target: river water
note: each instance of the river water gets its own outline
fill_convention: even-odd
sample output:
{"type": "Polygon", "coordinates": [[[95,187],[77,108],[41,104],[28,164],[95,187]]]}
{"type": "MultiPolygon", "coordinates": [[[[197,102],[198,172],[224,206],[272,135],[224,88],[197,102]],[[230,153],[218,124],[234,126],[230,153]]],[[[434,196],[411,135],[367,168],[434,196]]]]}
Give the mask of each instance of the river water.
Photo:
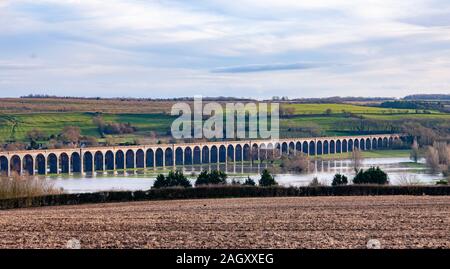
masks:
{"type": "MultiPolygon", "coordinates": [[[[161,171],[148,170],[144,171],[118,172],[115,174],[111,172],[100,173],[81,175],[63,175],[46,177],[42,179],[49,181],[56,187],[60,188],[69,193],[77,193],[118,190],[147,190],[151,188],[158,172],[163,172],[161,171]]],[[[433,184],[437,180],[442,179],[442,175],[430,173],[423,165],[424,160],[420,160],[418,165],[413,163],[406,157],[404,158],[367,158],[362,161],[362,168],[367,168],[373,166],[378,166],[386,172],[389,177],[390,184],[396,185],[408,183],[419,184],[433,184]]],[[[315,176],[322,183],[330,185],[334,174],[339,173],[347,175],[350,181],[354,175],[352,163],[350,160],[316,160],[313,167],[308,172],[299,174],[277,173],[275,177],[278,183],[285,186],[306,186],[315,176]]],[[[204,165],[176,167],[184,172],[193,183],[196,174],[205,169],[210,170],[217,169],[228,172],[228,180],[237,179],[243,180],[249,176],[257,182],[259,178],[259,173],[264,169],[269,167],[269,165],[263,164],[235,163],[237,164],[204,165]]]]}

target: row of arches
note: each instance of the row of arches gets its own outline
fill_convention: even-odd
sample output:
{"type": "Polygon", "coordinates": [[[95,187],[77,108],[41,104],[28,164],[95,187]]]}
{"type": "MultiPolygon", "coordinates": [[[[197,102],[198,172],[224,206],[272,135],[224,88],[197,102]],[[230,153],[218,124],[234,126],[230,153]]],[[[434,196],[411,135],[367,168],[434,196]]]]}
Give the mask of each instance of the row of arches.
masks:
{"type": "Polygon", "coordinates": [[[363,150],[367,150],[389,148],[398,137],[380,137],[376,138],[334,139],[327,140],[295,141],[248,143],[222,144],[191,146],[176,146],[144,149],[112,150],[91,151],[88,149],[81,151],[44,154],[26,154],[22,156],[18,154],[10,156],[0,155],[0,173],[9,175],[13,173],[31,175],[40,174],[74,173],[129,169],[152,168],[179,165],[191,165],[209,163],[237,162],[268,159],[285,155],[302,153],[312,155],[318,155],[350,152],[357,148],[363,150]]]}

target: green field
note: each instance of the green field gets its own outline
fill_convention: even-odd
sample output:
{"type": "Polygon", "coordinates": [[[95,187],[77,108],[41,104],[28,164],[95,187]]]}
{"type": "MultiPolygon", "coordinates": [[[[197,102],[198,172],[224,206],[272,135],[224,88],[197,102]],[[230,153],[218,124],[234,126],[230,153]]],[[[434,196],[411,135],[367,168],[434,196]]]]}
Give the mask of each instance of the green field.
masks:
{"type": "MultiPolygon", "coordinates": [[[[389,123],[396,128],[404,120],[437,120],[443,122],[450,122],[450,114],[439,113],[434,111],[425,114],[421,111],[402,109],[389,109],[348,104],[283,104],[284,107],[294,107],[295,113],[289,117],[280,119],[280,137],[287,137],[325,136],[344,135],[355,135],[363,133],[359,128],[362,120],[366,120],[389,123]],[[326,109],[331,109],[331,113],[325,113],[326,109]]],[[[58,135],[65,126],[79,126],[83,135],[94,136],[101,139],[101,134],[93,122],[94,112],[39,112],[29,113],[6,113],[0,114],[0,141],[24,141],[26,136],[27,132],[35,128],[44,132],[47,136],[58,135]]],[[[131,134],[114,136],[121,142],[130,142],[137,138],[148,138],[151,132],[155,132],[159,138],[168,137],[171,123],[176,117],[163,113],[101,113],[106,123],[128,123],[137,128],[137,132],[131,134]]],[[[394,130],[378,127],[369,131],[375,133],[384,133],[394,130]]],[[[121,106],[117,110],[125,110],[121,106]]]]}
{"type": "Polygon", "coordinates": [[[84,135],[95,135],[97,131],[95,127],[92,123],[92,118],[90,115],[82,113],[37,113],[35,114],[26,114],[4,115],[0,115],[0,135],[1,139],[5,140],[9,139],[22,140],[25,138],[26,133],[34,128],[38,128],[48,135],[57,134],[66,126],[70,126],[71,125],[80,127],[84,135]]]}
{"type": "MultiPolygon", "coordinates": [[[[0,115],[0,139],[4,141],[10,140],[24,141],[27,132],[35,128],[41,130],[47,135],[57,135],[66,126],[79,126],[83,135],[101,137],[98,129],[93,122],[94,113],[71,113],[44,113],[24,114],[0,115]]],[[[130,136],[148,135],[150,131],[154,131],[162,135],[167,133],[170,129],[170,125],[174,118],[167,115],[157,114],[102,114],[106,122],[116,122],[129,123],[138,128],[138,132],[130,136]]]]}

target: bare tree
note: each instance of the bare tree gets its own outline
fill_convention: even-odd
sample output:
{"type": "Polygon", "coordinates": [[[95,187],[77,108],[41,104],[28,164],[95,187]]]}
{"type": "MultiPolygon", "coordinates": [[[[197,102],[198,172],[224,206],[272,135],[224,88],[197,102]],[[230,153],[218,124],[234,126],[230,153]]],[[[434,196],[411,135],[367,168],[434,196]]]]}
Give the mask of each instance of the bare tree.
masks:
{"type": "Polygon", "coordinates": [[[78,143],[80,139],[81,135],[81,132],[79,127],[73,126],[67,126],[65,127],[64,127],[60,135],[60,139],[65,143],[78,143]]]}
{"type": "Polygon", "coordinates": [[[31,141],[35,141],[40,140],[45,138],[45,135],[40,129],[34,128],[33,129],[27,132],[26,135],[25,134],[27,140],[31,141]]]}
{"type": "Polygon", "coordinates": [[[419,149],[418,144],[416,139],[415,138],[411,147],[410,158],[412,160],[416,163],[418,162],[419,156],[419,149]]]}
{"type": "Polygon", "coordinates": [[[446,142],[435,142],[434,144],[434,148],[436,148],[438,152],[439,158],[439,163],[442,165],[446,165],[450,164],[450,149],[449,144],[448,146],[446,142]]]}
{"type": "Polygon", "coordinates": [[[288,171],[302,172],[307,171],[310,169],[312,169],[312,165],[309,156],[306,155],[302,153],[300,153],[296,155],[283,156],[281,159],[281,164],[280,166],[283,170],[288,171]]]}
{"type": "Polygon", "coordinates": [[[5,146],[5,150],[7,151],[11,151],[22,150],[26,149],[26,145],[22,143],[18,142],[13,142],[15,143],[9,143],[5,146]]]}
{"type": "Polygon", "coordinates": [[[412,122],[409,122],[402,124],[402,131],[411,135],[417,137],[419,145],[433,145],[433,143],[438,137],[438,136],[434,130],[423,126],[423,125],[417,122],[411,123],[412,122]]]}
{"type": "Polygon", "coordinates": [[[352,165],[355,171],[359,171],[362,165],[362,155],[360,150],[356,148],[352,151],[351,157],[352,165]]]}
{"type": "Polygon", "coordinates": [[[428,146],[427,149],[425,156],[427,165],[433,172],[437,172],[440,170],[439,159],[439,155],[438,150],[431,146],[428,146]]]}
{"type": "Polygon", "coordinates": [[[87,146],[98,146],[99,143],[98,142],[97,138],[92,136],[86,136],[81,139],[81,142],[87,146]]]}

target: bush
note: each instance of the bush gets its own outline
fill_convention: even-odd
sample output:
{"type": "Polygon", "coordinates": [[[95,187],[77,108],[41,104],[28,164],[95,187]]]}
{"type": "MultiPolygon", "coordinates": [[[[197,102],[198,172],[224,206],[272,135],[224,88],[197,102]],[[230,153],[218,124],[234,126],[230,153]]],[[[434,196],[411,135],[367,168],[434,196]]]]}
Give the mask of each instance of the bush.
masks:
{"type": "Polygon", "coordinates": [[[108,134],[110,135],[115,134],[127,134],[134,133],[138,129],[129,123],[106,123],[101,115],[98,115],[93,118],[93,122],[98,128],[101,135],[108,134]]]}
{"type": "Polygon", "coordinates": [[[332,186],[347,185],[348,183],[348,178],[344,175],[342,175],[338,173],[338,174],[335,175],[332,182],[332,186]]]}
{"type": "Polygon", "coordinates": [[[240,180],[236,179],[232,179],[231,184],[232,185],[242,185],[242,182],[241,184],[240,180]]]}
{"type": "Polygon", "coordinates": [[[275,181],[275,179],[270,173],[267,169],[264,169],[261,175],[261,177],[259,181],[259,185],[262,186],[266,187],[269,186],[274,186],[279,184],[275,181]]]}
{"type": "Polygon", "coordinates": [[[93,136],[85,136],[80,139],[80,144],[87,146],[98,146],[99,144],[97,138],[93,136]]]}
{"type": "Polygon", "coordinates": [[[321,187],[326,185],[320,182],[319,181],[317,177],[314,177],[310,183],[307,185],[310,187],[321,187]]]}
{"type": "Polygon", "coordinates": [[[167,187],[167,182],[164,175],[163,174],[159,174],[156,179],[154,183],[153,188],[162,188],[167,187]]]}
{"type": "Polygon", "coordinates": [[[388,184],[388,178],[387,174],[378,167],[372,167],[365,171],[363,169],[359,170],[355,177],[354,176],[353,183],[356,184],[379,184],[383,185],[384,184],[388,184]]]}
{"type": "Polygon", "coordinates": [[[238,186],[256,186],[256,182],[248,176],[247,179],[246,178],[244,182],[242,182],[238,179],[232,179],[231,184],[231,185],[238,186]]]}
{"type": "Polygon", "coordinates": [[[159,174],[156,179],[155,184],[154,182],[153,188],[157,188],[178,187],[192,187],[192,186],[189,180],[185,177],[183,173],[179,171],[170,171],[166,178],[163,174],[159,174]]]}
{"type": "Polygon", "coordinates": [[[249,177],[247,177],[247,178],[243,184],[243,185],[250,186],[255,186],[256,184],[256,182],[252,179],[249,177]]]}
{"type": "Polygon", "coordinates": [[[44,132],[39,129],[35,128],[33,128],[33,129],[27,132],[25,136],[27,140],[31,142],[31,141],[35,141],[42,140],[46,139],[46,134],[45,136],[44,132]]]}
{"type": "Polygon", "coordinates": [[[103,133],[112,135],[113,134],[128,134],[133,133],[137,131],[137,128],[133,126],[129,123],[107,123],[103,128],[103,133]]]}
{"type": "Polygon", "coordinates": [[[226,179],[227,177],[226,173],[222,172],[223,171],[214,170],[210,172],[203,170],[198,176],[196,181],[195,184],[196,186],[203,185],[208,185],[227,184],[226,179]]]}

